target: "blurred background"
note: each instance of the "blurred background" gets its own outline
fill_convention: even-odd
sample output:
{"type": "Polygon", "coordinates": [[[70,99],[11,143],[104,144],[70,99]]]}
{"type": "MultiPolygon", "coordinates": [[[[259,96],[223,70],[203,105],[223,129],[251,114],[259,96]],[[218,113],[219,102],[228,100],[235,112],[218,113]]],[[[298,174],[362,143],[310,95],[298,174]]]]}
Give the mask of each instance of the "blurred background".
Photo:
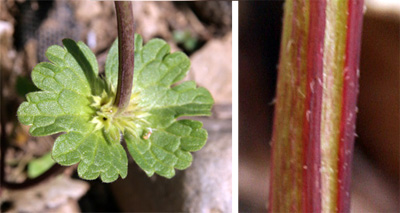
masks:
{"type": "Polygon", "coordinates": [[[67,38],[84,41],[94,52],[99,64],[100,72],[104,73],[104,65],[109,48],[117,36],[117,26],[113,2],[60,0],[55,1],[1,0],[0,5],[0,38],[1,106],[2,148],[1,157],[5,158],[5,164],[1,171],[7,183],[12,183],[21,190],[6,189],[10,184],[2,184],[0,188],[1,200],[1,212],[110,212],[157,211],[232,212],[231,182],[232,172],[232,139],[231,135],[232,101],[232,61],[231,2],[133,2],[133,8],[137,33],[142,34],[145,43],[152,38],[162,38],[170,44],[172,51],[182,50],[190,57],[192,65],[189,73],[185,80],[195,80],[199,85],[207,88],[213,94],[215,105],[210,118],[195,118],[202,121],[209,134],[208,142],[202,150],[195,153],[192,166],[184,171],[177,171],[177,175],[170,180],[157,176],[149,178],[137,166],[129,156],[128,178],[104,185],[100,180],[86,181],[78,179],[75,166],[59,169],[49,178],[41,179],[39,184],[29,188],[25,188],[27,182],[38,177],[52,166],[52,160],[49,154],[56,136],[32,137],[28,134],[29,127],[20,125],[16,116],[17,107],[25,100],[25,94],[38,89],[31,83],[30,74],[33,68],[39,62],[48,60],[43,55],[49,46],[55,44],[61,45],[62,39],[67,38]]]}
{"type": "MultiPolygon", "coordinates": [[[[400,2],[393,0],[365,0],[367,8],[364,19],[360,65],[361,77],[356,131],[358,135],[356,139],[352,176],[352,212],[399,212],[399,145],[400,141],[399,134],[400,64],[400,2]]],[[[270,142],[272,131],[272,121],[274,108],[273,101],[275,95],[276,79],[283,10],[283,1],[239,1],[239,159],[239,210],[246,212],[263,212],[267,210],[270,166],[270,142]]]]}

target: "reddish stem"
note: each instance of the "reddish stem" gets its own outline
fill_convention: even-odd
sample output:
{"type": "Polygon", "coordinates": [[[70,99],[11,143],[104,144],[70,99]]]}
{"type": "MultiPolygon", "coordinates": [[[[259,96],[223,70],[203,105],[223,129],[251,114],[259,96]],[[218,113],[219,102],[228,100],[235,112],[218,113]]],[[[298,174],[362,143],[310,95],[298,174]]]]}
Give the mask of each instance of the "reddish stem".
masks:
{"type": "Polygon", "coordinates": [[[351,172],[351,164],[353,156],[353,151],[355,132],[355,126],[357,109],[357,105],[356,105],[359,87],[358,83],[359,73],[359,61],[361,45],[362,20],[363,14],[364,4],[363,0],[348,1],[348,17],[347,24],[346,55],[344,69],[343,102],[342,101],[343,111],[341,119],[340,134],[339,159],[338,178],[339,182],[338,187],[338,212],[350,212],[350,194],[351,172]]]}
{"type": "Polygon", "coordinates": [[[303,192],[304,212],[321,212],[321,177],[319,172],[321,161],[320,147],[321,139],[320,128],[321,130],[321,121],[322,101],[323,93],[322,89],[316,89],[317,86],[315,85],[318,80],[323,78],[323,54],[324,44],[325,16],[326,0],[321,0],[317,1],[310,1],[310,19],[308,40],[307,61],[307,80],[306,95],[304,117],[303,143],[304,148],[303,163],[306,167],[303,171],[303,177],[304,181],[303,192]]]}
{"type": "Polygon", "coordinates": [[[118,82],[116,98],[114,103],[118,108],[120,112],[128,106],[130,99],[133,85],[134,63],[134,20],[132,8],[132,2],[128,1],[116,1],[115,4],[117,18],[118,30],[118,45],[119,63],[118,82]]]}
{"type": "Polygon", "coordinates": [[[269,210],[273,212],[330,212],[334,211],[345,212],[350,212],[350,198],[351,164],[354,140],[356,105],[358,90],[358,71],[363,5],[363,0],[331,1],[321,0],[317,1],[295,0],[288,0],[285,5],[285,11],[280,58],[272,144],[272,160],[269,210]]]}

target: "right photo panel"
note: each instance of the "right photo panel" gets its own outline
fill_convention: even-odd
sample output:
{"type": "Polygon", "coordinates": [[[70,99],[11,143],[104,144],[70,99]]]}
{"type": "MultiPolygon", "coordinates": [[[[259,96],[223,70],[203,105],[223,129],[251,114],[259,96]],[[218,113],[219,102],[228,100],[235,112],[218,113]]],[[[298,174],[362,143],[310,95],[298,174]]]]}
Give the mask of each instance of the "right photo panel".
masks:
{"type": "Polygon", "coordinates": [[[289,0],[285,1],[239,1],[239,212],[399,212],[399,147],[400,137],[399,126],[400,90],[399,86],[400,70],[400,2],[385,0],[348,0],[340,1],[322,0],[316,1],[289,0]]]}

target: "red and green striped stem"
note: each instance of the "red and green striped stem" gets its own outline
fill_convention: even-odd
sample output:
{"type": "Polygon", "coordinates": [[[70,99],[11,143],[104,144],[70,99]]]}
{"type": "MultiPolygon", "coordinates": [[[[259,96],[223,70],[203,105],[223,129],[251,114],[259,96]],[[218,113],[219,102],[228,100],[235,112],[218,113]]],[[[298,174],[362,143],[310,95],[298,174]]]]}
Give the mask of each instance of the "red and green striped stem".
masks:
{"type": "Polygon", "coordinates": [[[355,131],[356,105],[358,90],[358,70],[363,10],[364,4],[363,0],[288,0],[285,4],[277,89],[272,146],[272,162],[269,207],[270,212],[291,212],[295,211],[310,212],[350,212],[350,195],[351,165],[355,131]]]}

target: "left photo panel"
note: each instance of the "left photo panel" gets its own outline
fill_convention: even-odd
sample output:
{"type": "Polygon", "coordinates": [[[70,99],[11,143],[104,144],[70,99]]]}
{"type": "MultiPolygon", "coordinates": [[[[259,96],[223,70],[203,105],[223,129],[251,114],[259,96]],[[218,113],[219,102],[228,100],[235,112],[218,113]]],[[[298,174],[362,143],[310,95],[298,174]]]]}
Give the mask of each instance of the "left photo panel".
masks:
{"type": "Polygon", "coordinates": [[[233,212],[232,185],[232,2],[224,1],[171,2],[87,1],[39,1],[12,0],[0,2],[0,19],[1,133],[0,196],[1,212],[233,212]]]}

